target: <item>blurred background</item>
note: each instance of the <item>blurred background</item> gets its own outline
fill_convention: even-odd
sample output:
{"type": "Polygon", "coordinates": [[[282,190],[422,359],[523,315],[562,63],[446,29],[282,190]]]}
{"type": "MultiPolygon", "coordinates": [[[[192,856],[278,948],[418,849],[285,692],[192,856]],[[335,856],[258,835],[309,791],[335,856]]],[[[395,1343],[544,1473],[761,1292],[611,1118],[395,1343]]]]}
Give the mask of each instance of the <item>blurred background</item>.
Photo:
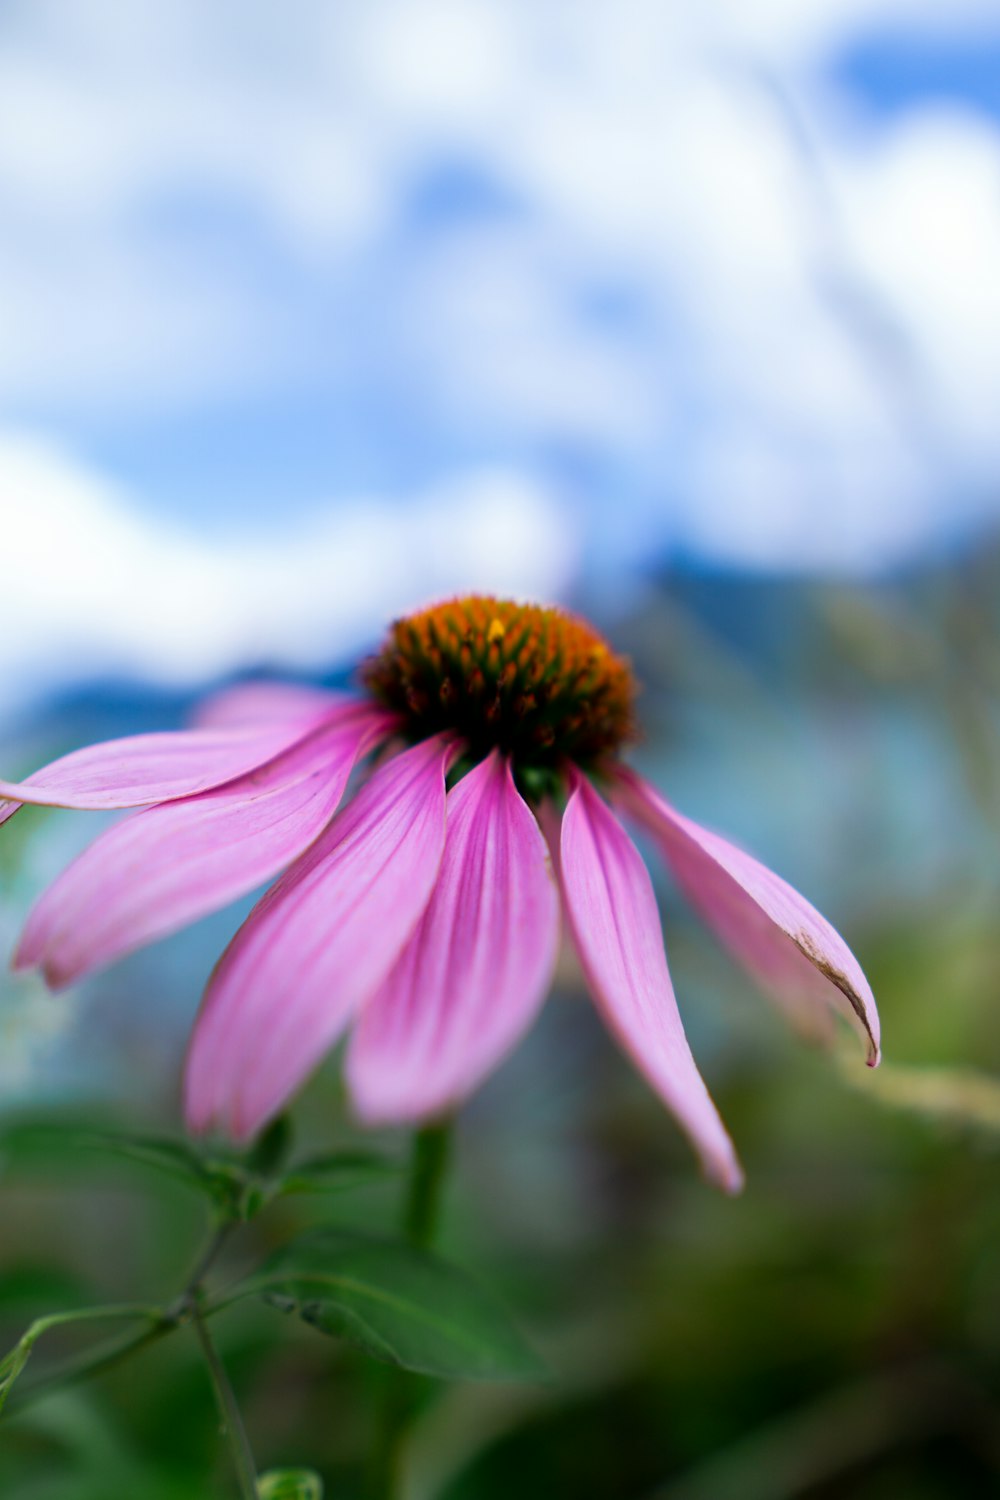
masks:
{"type": "MultiPolygon", "coordinates": [[[[539,1026],[464,1115],[445,1238],[450,1253],[500,1288],[557,1375],[547,1390],[423,1387],[407,1499],[745,1500],[979,1497],[1000,1488],[1000,1157],[1000,422],[1000,17],[990,0],[752,0],[523,3],[519,0],[217,1],[7,0],[0,10],[0,519],[7,563],[0,598],[0,771],[10,779],[87,740],[182,723],[199,693],[237,677],[277,673],[343,683],[391,616],[446,593],[488,589],[571,604],[603,627],[643,678],[641,761],[683,810],[743,842],[817,901],[867,966],[883,1015],[886,1067],[869,1077],[852,1051],[832,1062],[794,1040],[660,883],[672,970],[692,1045],[748,1169],[744,1198],[723,1203],[701,1184],[673,1125],[608,1043],[569,973],[539,1026]]],[[[206,975],[249,901],[54,999],[32,977],[0,978],[0,1116],[66,1106],[174,1131],[181,1051],[206,975]]],[[[21,1500],[152,1500],[228,1494],[210,1397],[194,1350],[178,1337],[119,1375],[40,1404],[0,1432],[0,1491],[21,1500]]],[[[38,1312],[114,1295],[170,1296],[198,1242],[198,1205],[123,1170],[90,1186],[57,1161],[35,1176],[10,1163],[0,1186],[0,1324],[9,1343],[38,1312]]],[[[312,1463],[338,1498],[357,1495],[371,1417],[353,1355],[261,1308],[219,1324],[261,1464],[312,1463]]],[[[34,895],[103,824],[97,816],[25,810],[0,839],[0,938],[7,953],[34,895]]],[[[355,1141],[332,1065],[308,1090],[296,1118],[304,1142],[355,1141]]],[[[384,1184],[307,1210],[346,1222],[391,1222],[397,1186],[384,1184]]],[[[264,1243],[301,1220],[303,1208],[253,1232],[264,1243]]]]}

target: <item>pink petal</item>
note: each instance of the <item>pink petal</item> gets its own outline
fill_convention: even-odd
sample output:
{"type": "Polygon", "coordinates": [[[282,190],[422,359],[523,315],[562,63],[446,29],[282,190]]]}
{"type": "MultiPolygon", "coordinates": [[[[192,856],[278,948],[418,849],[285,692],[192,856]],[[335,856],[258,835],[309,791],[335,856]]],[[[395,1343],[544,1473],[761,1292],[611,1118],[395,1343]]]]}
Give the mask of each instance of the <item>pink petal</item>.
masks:
{"type": "MultiPolygon", "coordinates": [[[[139,806],[197,794],[256,768],[302,738],[308,727],[294,721],[263,727],[232,729],[199,729],[143,734],[96,744],[74,751],[42,768],[20,783],[0,782],[0,797],[26,804],[96,810],[139,806]]],[[[0,823],[17,809],[8,806],[0,812],[0,823]]]]}
{"type": "Polygon", "coordinates": [[[302,684],[277,681],[259,681],[229,686],[201,701],[195,712],[193,722],[198,728],[239,728],[272,724],[283,721],[312,723],[323,718],[333,708],[354,706],[356,701],[346,694],[302,684]]]}
{"type": "Polygon", "coordinates": [[[730,1193],[742,1187],[742,1173],[731,1142],[691,1055],[675,1000],[664,951],[660,919],[650,878],[640,855],[619,822],[587,780],[578,776],[563,818],[561,840],[561,875],[566,909],[577,950],[595,1000],[613,1033],[667,1104],[695,1146],[707,1176],[730,1193]]]}
{"type": "Polygon", "coordinates": [[[508,763],[495,751],[456,784],[448,796],[445,849],[439,879],[418,928],[377,996],[365,1006],[348,1055],[347,1077],[359,1114],[368,1124],[428,1119],[454,1107],[493,1069],[528,1027],[546,995],[554,964],[558,937],[558,902],[545,844],[534,816],[517,791],[508,763]]]}
{"type": "Polygon", "coordinates": [[[220,1128],[239,1140],[249,1137],[277,1111],[328,1050],[363,1003],[379,988],[415,927],[429,899],[441,863],[445,824],[445,771],[454,753],[453,744],[438,736],[401,753],[379,769],[311,847],[263,898],[227,948],[208,986],[192,1039],[186,1074],[186,1114],[192,1129],[220,1128]]]}
{"type": "Polygon", "coordinates": [[[42,896],[29,917],[14,962],[18,969],[40,964],[51,987],[62,987],[89,972],[230,902],[277,874],[309,845],[335,813],[357,757],[381,733],[381,716],[370,715],[327,724],[260,768],[208,792],[145,809],[124,820],[95,841],[42,896]]]}
{"type": "Polygon", "coordinates": [[[626,805],[656,836],[677,880],[687,897],[732,953],[791,1015],[820,1035],[831,1010],[845,1017],[862,1038],[870,1067],[879,1063],[880,1029],[875,999],[859,964],[835,929],[793,888],[745,852],[675,811],[652,786],[624,766],[616,775],[626,805]]]}

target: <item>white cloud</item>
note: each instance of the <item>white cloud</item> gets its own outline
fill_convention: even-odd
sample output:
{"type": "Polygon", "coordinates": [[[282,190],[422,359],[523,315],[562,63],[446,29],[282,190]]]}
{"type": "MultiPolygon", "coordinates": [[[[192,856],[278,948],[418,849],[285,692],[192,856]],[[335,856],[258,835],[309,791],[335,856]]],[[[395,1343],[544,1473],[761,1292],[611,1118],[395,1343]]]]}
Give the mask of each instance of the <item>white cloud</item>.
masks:
{"type": "Polygon", "coordinates": [[[1000,261],[1000,134],[970,118],[940,110],[928,110],[894,130],[891,150],[863,154],[835,164],[835,183],[853,259],[870,286],[915,344],[915,359],[930,381],[941,424],[959,439],[965,453],[997,459],[996,391],[1000,380],[1000,285],[995,270],[1000,261]]]}
{"type": "Polygon", "coordinates": [[[807,5],[798,0],[723,0],[710,11],[718,37],[731,45],[752,47],[773,60],[808,66],[844,41],[862,31],[896,32],[932,39],[943,34],[974,35],[996,27],[997,17],[993,0],[950,0],[946,7],[934,0],[810,0],[807,5]]]}
{"type": "Polygon", "coordinates": [[[5,642],[0,698],[8,709],[45,692],[107,672],[188,688],[247,665],[312,671],[345,661],[400,612],[440,595],[477,590],[556,599],[569,587],[577,560],[574,534],[566,515],[550,497],[512,473],[472,473],[439,491],[417,497],[405,508],[370,499],[263,532],[242,530],[214,540],[152,519],[121,491],[38,441],[0,433],[0,532],[8,565],[0,601],[0,637],[5,642]]]}
{"type": "Polygon", "coordinates": [[[823,78],[830,57],[867,29],[975,36],[996,25],[994,0],[725,0],[698,8],[645,0],[548,6],[509,0],[383,0],[343,6],[161,0],[125,14],[113,0],[36,0],[5,17],[0,42],[0,392],[20,410],[99,413],[104,422],[299,384],[318,358],[345,399],[358,378],[398,391],[400,401],[493,452],[567,443],[638,475],[643,491],[664,495],[656,537],[742,561],[848,567],[884,561],[1000,501],[1000,437],[989,399],[1000,382],[1000,310],[993,271],[1000,248],[1000,137],[994,123],[941,105],[877,127],[856,118],[823,78]],[[458,161],[480,168],[519,206],[507,219],[413,231],[405,207],[428,173],[458,161]],[[625,333],[588,313],[592,292],[607,286],[631,296],[636,311],[625,333]],[[217,240],[178,233],[173,213],[199,218],[208,203],[224,224],[217,240]],[[323,338],[300,287],[323,285],[323,338]],[[768,82],[795,106],[793,129],[768,82]]]}

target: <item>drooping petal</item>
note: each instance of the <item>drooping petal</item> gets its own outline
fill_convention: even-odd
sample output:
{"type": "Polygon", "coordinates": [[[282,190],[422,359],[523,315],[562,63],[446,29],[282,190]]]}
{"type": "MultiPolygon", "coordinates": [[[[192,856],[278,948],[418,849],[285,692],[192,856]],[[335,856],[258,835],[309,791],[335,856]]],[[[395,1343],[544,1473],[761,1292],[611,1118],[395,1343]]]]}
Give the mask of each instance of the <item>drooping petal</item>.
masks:
{"type": "Polygon", "coordinates": [[[428,1119],[455,1106],[494,1068],[528,1027],[547,993],[558,941],[558,901],[544,840],[534,816],[516,789],[509,765],[496,750],[453,787],[448,796],[445,849],[440,874],[430,902],[414,934],[384,985],[363,1011],[348,1053],[347,1078],[360,1117],[370,1124],[428,1119]]]}
{"type": "MultiPolygon", "coordinates": [[[[76,750],[33,773],[20,784],[0,780],[0,798],[23,804],[94,810],[134,807],[197,794],[253,770],[303,737],[309,727],[293,721],[274,725],[225,729],[196,729],[143,734],[102,742],[76,750]]],[[[0,807],[0,823],[15,812],[16,806],[0,807]]]]}
{"type": "Polygon", "coordinates": [[[228,947],[210,980],[195,1028],[186,1068],[186,1114],[191,1128],[200,1131],[215,1127],[240,1140],[250,1136],[283,1105],[389,973],[427,904],[441,863],[445,825],[445,771],[455,748],[441,736],[402,752],[380,768],[320,837],[261,900],[228,947]]]}
{"type": "Polygon", "coordinates": [[[561,838],[561,875],[565,905],[573,937],[592,993],[609,1027],[674,1114],[696,1148],[707,1176],[729,1192],[739,1191],[743,1175],[730,1140],[694,1062],[683,1029],[667,966],[659,915],[650,877],[637,850],[617,819],[586,779],[578,776],[563,818],[561,838]]]}
{"type": "Polygon", "coordinates": [[[790,885],[742,850],[677,812],[652,786],[630,769],[622,768],[617,776],[624,804],[655,836],[683,892],[732,953],[793,1018],[821,1036],[831,1011],[844,1016],[862,1038],[870,1067],[879,1063],[880,1034],[879,1019],[872,991],[856,959],[835,929],[790,885]]]}
{"type": "Polygon", "coordinates": [[[135,813],[97,839],[50,887],[31,912],[14,959],[17,969],[39,965],[53,989],[67,985],[85,974],[224,905],[276,875],[312,842],[336,811],[357,757],[381,732],[383,715],[369,714],[329,722],[257,770],[197,796],[164,803],[135,813]]]}
{"type": "Polygon", "coordinates": [[[278,723],[286,721],[311,723],[321,719],[333,708],[352,707],[358,702],[347,694],[298,683],[278,681],[255,681],[227,687],[205,698],[197,707],[192,722],[198,728],[240,728],[278,723]]]}

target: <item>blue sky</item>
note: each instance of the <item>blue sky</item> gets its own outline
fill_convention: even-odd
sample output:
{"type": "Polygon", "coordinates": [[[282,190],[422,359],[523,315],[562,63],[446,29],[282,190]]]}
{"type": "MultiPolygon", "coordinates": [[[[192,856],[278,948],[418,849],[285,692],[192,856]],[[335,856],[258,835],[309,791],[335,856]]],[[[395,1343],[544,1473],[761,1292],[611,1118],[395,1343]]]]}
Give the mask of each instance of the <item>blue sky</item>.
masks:
{"type": "Polygon", "coordinates": [[[988,29],[972,34],[921,34],[902,26],[865,28],[847,39],[840,54],[832,62],[831,73],[838,87],[873,110],[889,127],[899,115],[945,104],[980,112],[991,121],[1000,120],[1000,23],[992,35],[988,29]]]}
{"type": "Polygon", "coordinates": [[[0,608],[0,628],[24,643],[7,676],[21,685],[115,667],[175,678],[235,668],[262,648],[251,611],[236,608],[250,577],[272,602],[265,612],[274,662],[305,669],[355,647],[382,615],[437,590],[490,585],[559,595],[582,583],[627,596],[636,574],[671,556],[748,569],[867,573],[894,566],[995,522],[1000,506],[1000,291],[994,271],[1000,251],[1000,25],[993,4],[959,0],[945,10],[924,0],[724,0],[699,8],[637,0],[535,6],[524,0],[383,0],[342,6],[153,0],[125,11],[108,0],[20,0],[0,17],[0,489],[26,572],[0,608]],[[217,600],[194,614],[200,639],[174,640],[177,590],[217,600]],[[368,588],[344,586],[345,558],[368,588]]]}

